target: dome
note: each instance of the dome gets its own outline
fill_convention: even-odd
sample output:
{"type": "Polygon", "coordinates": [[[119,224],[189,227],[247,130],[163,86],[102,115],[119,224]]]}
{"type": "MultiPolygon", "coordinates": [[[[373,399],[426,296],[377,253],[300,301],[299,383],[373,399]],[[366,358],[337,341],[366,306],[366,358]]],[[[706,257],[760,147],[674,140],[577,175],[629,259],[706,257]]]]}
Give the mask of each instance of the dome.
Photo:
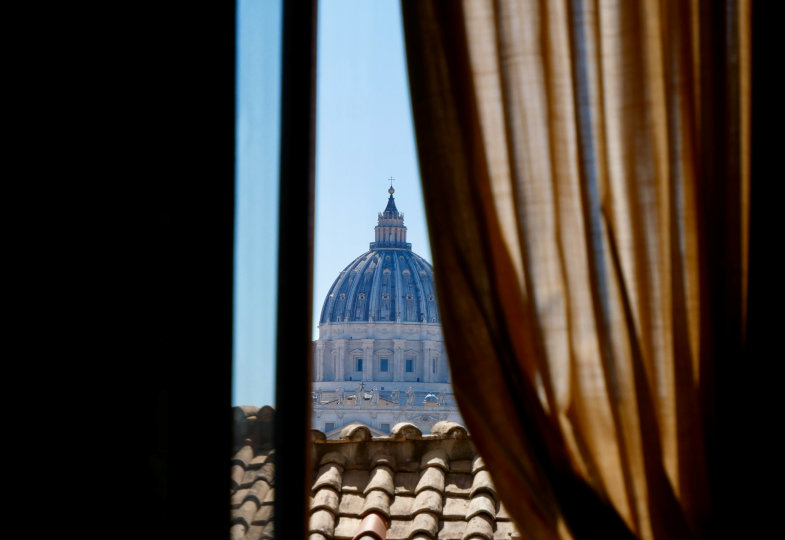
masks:
{"type": "Polygon", "coordinates": [[[370,250],[359,256],[342,271],[329,290],[322,309],[319,324],[354,322],[399,322],[440,323],[433,281],[433,270],[431,264],[411,250],[411,244],[406,242],[406,229],[403,225],[403,214],[397,211],[393,195],[395,189],[389,188],[390,197],[384,212],[379,213],[378,224],[375,228],[375,241],[370,244],[370,250]]]}
{"type": "Polygon", "coordinates": [[[424,259],[410,250],[392,249],[373,249],[356,258],[340,274],[330,289],[323,306],[319,324],[360,321],[425,322],[436,323],[440,322],[434,291],[432,266],[424,259]]]}

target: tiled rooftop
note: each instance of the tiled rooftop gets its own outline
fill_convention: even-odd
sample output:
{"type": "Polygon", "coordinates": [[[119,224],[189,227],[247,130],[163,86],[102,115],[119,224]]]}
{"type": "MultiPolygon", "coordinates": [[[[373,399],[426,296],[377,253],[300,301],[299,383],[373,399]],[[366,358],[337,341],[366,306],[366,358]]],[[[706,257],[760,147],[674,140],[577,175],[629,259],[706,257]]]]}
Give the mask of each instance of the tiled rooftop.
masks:
{"type": "Polygon", "coordinates": [[[273,533],[274,462],[273,439],[274,410],[268,406],[261,408],[247,407],[234,407],[234,425],[235,451],[231,461],[231,519],[230,536],[232,540],[249,539],[273,539],[273,533]]]}
{"type": "MultiPolygon", "coordinates": [[[[412,424],[402,423],[395,426],[388,437],[372,437],[367,427],[357,424],[345,427],[339,440],[326,440],[323,433],[314,430],[313,475],[309,524],[310,540],[351,540],[359,532],[361,522],[368,514],[377,513],[387,521],[386,538],[390,540],[419,539],[501,539],[520,538],[509,516],[500,502],[489,473],[471,441],[465,428],[453,422],[438,422],[427,436],[412,424]]],[[[235,453],[232,459],[231,518],[231,538],[249,540],[272,538],[272,521],[274,454],[271,443],[274,412],[271,408],[235,407],[235,453]]]]}

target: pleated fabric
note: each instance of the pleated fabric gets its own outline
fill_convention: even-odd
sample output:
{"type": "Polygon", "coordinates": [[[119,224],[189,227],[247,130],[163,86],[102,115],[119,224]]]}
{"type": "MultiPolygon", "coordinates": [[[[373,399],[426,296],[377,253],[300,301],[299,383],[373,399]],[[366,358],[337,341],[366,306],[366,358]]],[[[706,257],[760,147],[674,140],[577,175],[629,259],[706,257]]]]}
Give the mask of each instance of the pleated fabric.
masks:
{"type": "Polygon", "coordinates": [[[500,496],[523,532],[531,538],[704,538],[712,528],[712,474],[717,475],[714,376],[718,359],[732,359],[744,348],[749,240],[750,138],[750,3],[664,0],[465,0],[461,3],[402,1],[412,104],[439,302],[456,399],[468,427],[496,482],[500,496]]]}

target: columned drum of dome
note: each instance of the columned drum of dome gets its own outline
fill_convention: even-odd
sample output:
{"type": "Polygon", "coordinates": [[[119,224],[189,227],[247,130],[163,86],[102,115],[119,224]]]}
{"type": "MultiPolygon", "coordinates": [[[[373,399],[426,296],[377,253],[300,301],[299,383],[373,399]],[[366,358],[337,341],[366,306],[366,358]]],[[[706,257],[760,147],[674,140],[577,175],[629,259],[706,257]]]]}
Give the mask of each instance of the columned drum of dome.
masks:
{"type": "Polygon", "coordinates": [[[315,342],[312,425],[331,438],[337,437],[343,426],[356,422],[364,423],[377,435],[384,435],[399,421],[411,422],[426,432],[439,420],[461,421],[452,392],[433,280],[433,269],[430,263],[412,251],[411,244],[406,242],[405,216],[396,209],[394,189],[390,186],[387,207],[379,214],[370,248],[343,269],[331,287],[322,307],[319,324],[319,339],[315,342]]]}

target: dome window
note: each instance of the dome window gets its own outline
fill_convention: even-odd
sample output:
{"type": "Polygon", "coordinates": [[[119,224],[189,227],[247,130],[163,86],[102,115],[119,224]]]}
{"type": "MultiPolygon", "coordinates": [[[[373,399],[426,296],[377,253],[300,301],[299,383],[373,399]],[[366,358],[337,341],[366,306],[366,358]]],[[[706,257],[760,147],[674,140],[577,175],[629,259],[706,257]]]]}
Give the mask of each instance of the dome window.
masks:
{"type": "Polygon", "coordinates": [[[406,297],[407,300],[411,300],[413,299],[413,295],[411,294],[407,294],[406,297]]]}
{"type": "Polygon", "coordinates": [[[428,298],[429,301],[433,301],[434,300],[434,296],[433,295],[429,295],[428,298]]]}
{"type": "Polygon", "coordinates": [[[386,300],[389,299],[389,294],[387,293],[383,293],[382,295],[382,299],[386,300]]]}
{"type": "Polygon", "coordinates": [[[410,275],[410,271],[408,269],[404,269],[402,273],[404,276],[408,276],[410,275]]]}
{"type": "Polygon", "coordinates": [[[361,300],[365,300],[366,296],[364,293],[360,293],[358,296],[358,299],[361,300]]]}
{"type": "Polygon", "coordinates": [[[341,300],[345,300],[346,296],[345,293],[340,293],[339,297],[341,300]]]}
{"type": "Polygon", "coordinates": [[[389,359],[387,358],[380,358],[380,371],[383,372],[388,372],[389,368],[389,359]]]}

